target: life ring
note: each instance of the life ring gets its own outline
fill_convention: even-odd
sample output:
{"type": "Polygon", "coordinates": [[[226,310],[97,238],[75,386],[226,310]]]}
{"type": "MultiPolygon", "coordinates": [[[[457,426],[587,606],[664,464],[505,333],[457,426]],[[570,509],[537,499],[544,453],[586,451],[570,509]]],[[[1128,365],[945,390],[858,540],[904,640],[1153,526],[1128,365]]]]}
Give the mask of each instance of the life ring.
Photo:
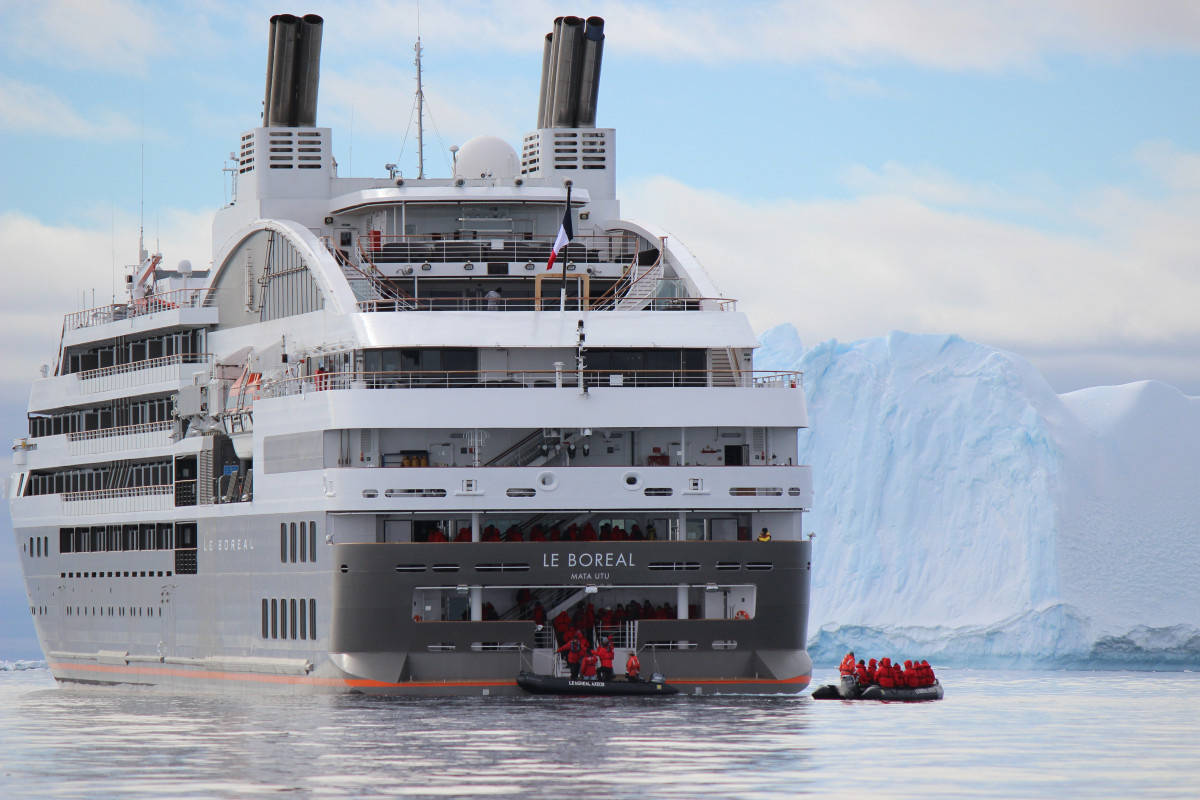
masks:
{"type": "Polygon", "coordinates": [[[420,615],[414,615],[413,619],[415,623],[416,622],[422,622],[422,616],[420,615]]]}
{"type": "Polygon", "coordinates": [[[750,618],[748,613],[744,610],[738,610],[735,614],[735,620],[749,620],[750,618]]]}

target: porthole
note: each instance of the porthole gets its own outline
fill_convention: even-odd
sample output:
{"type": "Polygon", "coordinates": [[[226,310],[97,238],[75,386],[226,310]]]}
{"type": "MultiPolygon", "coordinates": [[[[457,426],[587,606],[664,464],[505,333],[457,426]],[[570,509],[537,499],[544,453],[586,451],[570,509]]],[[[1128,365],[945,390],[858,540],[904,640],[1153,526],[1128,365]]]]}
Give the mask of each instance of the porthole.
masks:
{"type": "Polygon", "coordinates": [[[539,474],[537,478],[538,487],[543,490],[548,491],[554,491],[558,486],[557,476],[552,472],[546,471],[539,474]]]}
{"type": "Polygon", "coordinates": [[[637,491],[641,489],[642,485],[642,479],[640,473],[633,471],[628,471],[622,477],[622,483],[625,489],[632,491],[637,491]]]}

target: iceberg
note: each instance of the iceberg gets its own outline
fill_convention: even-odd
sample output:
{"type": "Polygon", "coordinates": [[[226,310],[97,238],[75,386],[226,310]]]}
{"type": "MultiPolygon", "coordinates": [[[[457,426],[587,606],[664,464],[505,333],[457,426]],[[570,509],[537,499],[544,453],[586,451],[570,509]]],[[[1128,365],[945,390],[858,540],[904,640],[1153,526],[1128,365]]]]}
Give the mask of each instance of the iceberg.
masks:
{"type": "Polygon", "coordinates": [[[763,333],[755,367],[803,370],[811,427],[799,435],[800,461],[812,465],[816,500],[804,526],[815,535],[809,650],[817,661],[837,661],[848,648],[878,656],[925,657],[944,665],[990,666],[1182,668],[1200,666],[1200,431],[1200,400],[1155,380],[1057,395],[1033,365],[1014,354],[949,335],[893,334],[851,343],[827,341],[805,350],[793,326],[784,324],[763,333]]]}

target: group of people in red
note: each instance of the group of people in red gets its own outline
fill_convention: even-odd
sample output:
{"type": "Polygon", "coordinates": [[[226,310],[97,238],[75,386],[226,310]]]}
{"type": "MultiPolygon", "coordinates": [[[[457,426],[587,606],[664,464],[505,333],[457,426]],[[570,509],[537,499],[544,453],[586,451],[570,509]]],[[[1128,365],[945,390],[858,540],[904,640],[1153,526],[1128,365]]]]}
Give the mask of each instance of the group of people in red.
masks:
{"type": "MultiPolygon", "coordinates": [[[[636,522],[627,532],[622,526],[613,526],[605,522],[597,531],[590,521],[581,526],[574,523],[561,530],[556,526],[546,529],[539,525],[534,525],[527,534],[517,525],[512,525],[502,532],[496,525],[488,525],[481,530],[480,540],[484,542],[511,542],[580,541],[584,542],[601,541],[638,541],[653,540],[658,537],[652,524],[644,532],[636,522]]],[[[452,540],[446,532],[438,528],[428,534],[426,541],[436,543],[473,541],[470,527],[461,527],[452,540]]]]}
{"type": "MultiPolygon", "coordinates": [[[[570,638],[559,647],[557,652],[564,655],[571,675],[571,679],[610,681],[613,677],[614,650],[610,638],[606,637],[595,648],[591,647],[586,637],[578,630],[572,630],[570,638]]],[[[626,680],[633,681],[639,680],[640,670],[640,661],[635,652],[631,650],[626,661],[625,670],[626,680]]]]}
{"type": "Polygon", "coordinates": [[[936,678],[933,670],[925,659],[918,661],[906,660],[903,666],[885,657],[878,662],[873,658],[866,662],[861,659],[855,662],[855,655],[852,650],[843,659],[839,667],[840,674],[844,676],[853,675],[861,687],[878,685],[882,688],[918,688],[935,685],[936,678]]]}

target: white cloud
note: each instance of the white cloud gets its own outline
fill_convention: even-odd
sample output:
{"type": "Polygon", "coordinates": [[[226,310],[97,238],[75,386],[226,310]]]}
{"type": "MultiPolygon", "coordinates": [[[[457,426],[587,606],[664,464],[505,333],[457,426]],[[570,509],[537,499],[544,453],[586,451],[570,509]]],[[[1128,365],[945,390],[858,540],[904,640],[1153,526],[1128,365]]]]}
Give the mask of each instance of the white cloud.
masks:
{"type": "MultiPolygon", "coordinates": [[[[893,59],[943,69],[997,70],[1035,66],[1048,53],[1075,53],[1117,57],[1144,50],[1200,50],[1200,7],[1189,0],[1158,0],[1148,5],[1140,0],[1010,0],[1002,3],[949,0],[877,0],[853,3],[824,0],[728,3],[646,3],[623,0],[604,0],[592,4],[587,12],[606,18],[607,47],[672,61],[758,61],[788,63],[823,61],[855,65],[893,59]]],[[[429,39],[477,49],[525,52],[546,31],[562,6],[541,0],[521,3],[482,1],[424,6],[421,16],[422,31],[429,39]]],[[[355,43],[408,41],[416,33],[414,5],[364,0],[322,10],[330,20],[344,16],[372,21],[356,33],[355,43]]]]}
{"type": "MultiPolygon", "coordinates": [[[[903,182],[862,183],[865,192],[848,201],[748,201],[660,176],[625,188],[622,201],[626,214],[659,222],[688,243],[720,286],[729,288],[758,331],[783,321],[794,321],[804,341],[872,336],[891,330],[950,332],[1011,349],[1094,357],[1117,351],[1170,351],[1178,342],[1200,340],[1200,287],[1194,266],[1200,262],[1200,242],[1194,234],[1200,193],[1177,193],[1154,200],[1112,190],[1078,200],[1084,228],[1095,225],[1093,236],[1046,232],[1033,226],[995,220],[978,213],[938,208],[933,201],[989,194],[947,176],[946,185],[916,182],[908,195],[898,190],[903,182]]],[[[1200,369],[1188,354],[1188,371],[1200,380],[1200,369]]]]}
{"type": "Polygon", "coordinates": [[[52,137],[83,139],[119,139],[137,136],[139,132],[137,125],[118,113],[105,110],[89,116],[77,110],[47,87],[30,84],[0,76],[0,128],[20,133],[35,133],[52,137]]]}
{"type": "Polygon", "coordinates": [[[10,53],[59,66],[89,71],[100,69],[126,73],[142,73],[155,58],[168,51],[168,28],[160,25],[157,7],[128,0],[40,0],[35,3],[6,2],[5,24],[0,25],[0,39],[10,53]]]}
{"type": "MultiPolygon", "coordinates": [[[[0,295],[0,337],[6,342],[5,375],[0,384],[15,384],[27,388],[41,364],[53,361],[64,314],[82,308],[105,304],[124,291],[123,267],[136,259],[137,219],[119,214],[114,221],[107,210],[92,216],[103,221],[90,228],[78,225],[51,225],[19,212],[0,212],[0,258],[5,274],[5,292],[0,295]]],[[[172,265],[186,257],[199,267],[209,261],[212,214],[174,209],[163,212],[159,217],[165,264],[172,265]]]]}

